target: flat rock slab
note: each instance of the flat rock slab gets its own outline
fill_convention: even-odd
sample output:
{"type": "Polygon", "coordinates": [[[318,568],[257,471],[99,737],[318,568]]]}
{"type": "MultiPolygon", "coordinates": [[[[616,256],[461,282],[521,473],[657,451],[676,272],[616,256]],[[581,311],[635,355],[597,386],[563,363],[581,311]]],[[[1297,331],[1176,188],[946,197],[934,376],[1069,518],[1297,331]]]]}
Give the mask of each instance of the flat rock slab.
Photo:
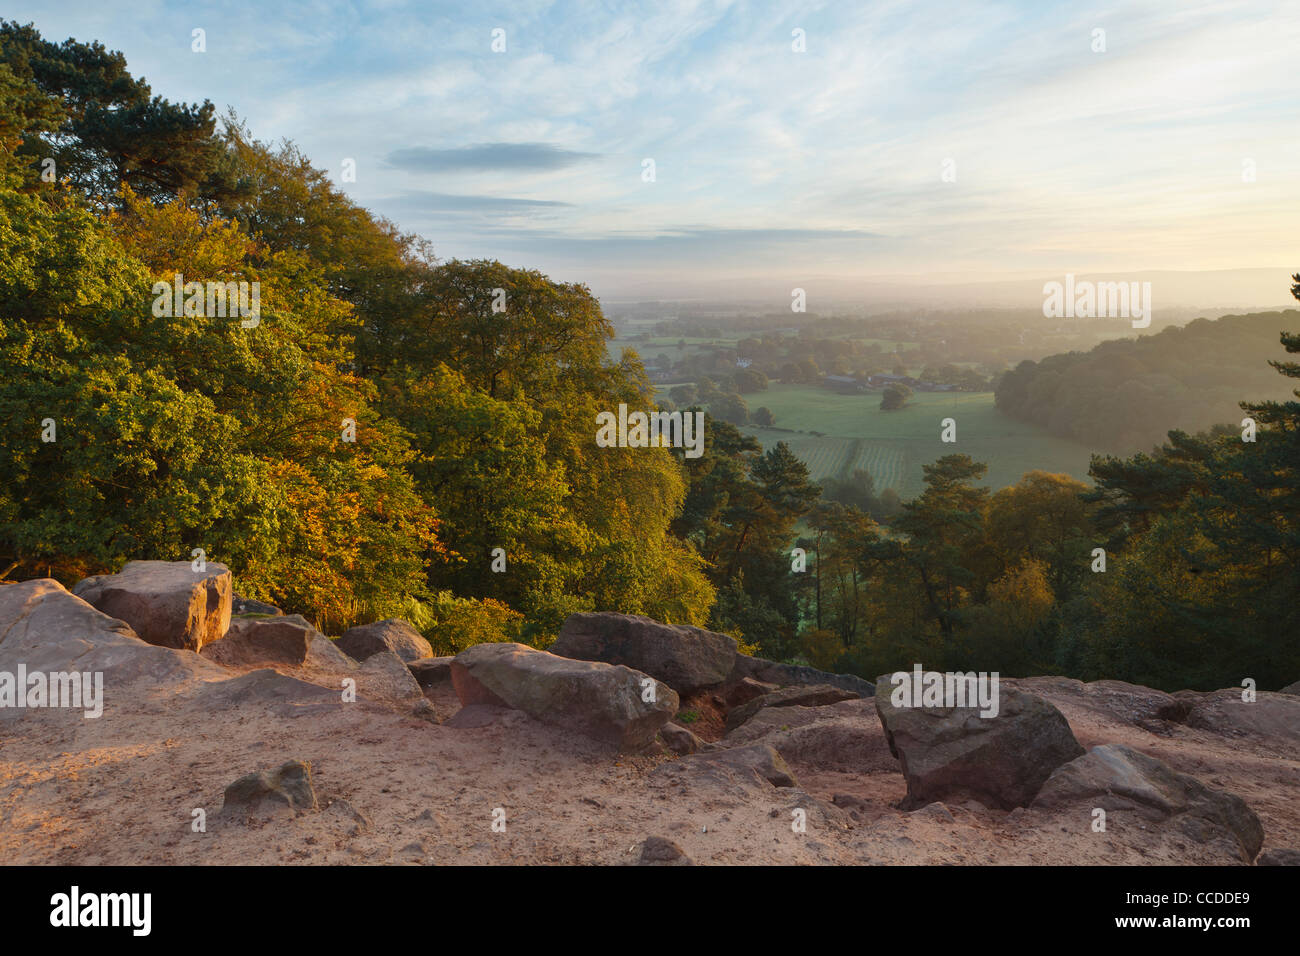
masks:
{"type": "Polygon", "coordinates": [[[1259,692],[1254,701],[1242,701],[1242,688],[1229,688],[1205,693],[1182,691],[1173,696],[1189,707],[1184,721],[1188,726],[1227,736],[1253,739],[1264,738],[1288,738],[1295,746],[1289,755],[1292,759],[1300,759],[1300,696],[1283,693],[1259,692]]]}
{"type": "Polygon", "coordinates": [[[679,772],[709,774],[720,768],[746,773],[751,773],[775,787],[797,787],[798,783],[792,771],[775,749],[765,744],[755,744],[744,747],[724,749],[685,757],[669,765],[679,772]]]}
{"type": "Polygon", "coordinates": [[[544,722],[565,727],[614,744],[626,751],[644,750],[652,744],[660,728],[678,711],[678,695],[669,687],[629,667],[569,659],[515,643],[490,643],[474,646],[456,656],[451,665],[452,682],[462,706],[489,704],[514,708],[544,722]]]}
{"type": "Polygon", "coordinates": [[[101,611],[128,624],[140,639],[158,646],[198,651],[206,644],[221,639],[229,627],[232,614],[232,575],[224,565],[207,561],[203,571],[195,571],[190,562],[129,561],[118,574],[97,576],[84,579],[75,586],[73,593],[101,611]]]}
{"type": "Polygon", "coordinates": [[[1175,771],[1164,762],[1124,745],[1096,746],[1082,756],[1059,767],[1044,784],[1031,805],[1035,809],[1077,808],[1083,820],[1097,807],[1113,812],[1133,811],[1148,822],[1170,823],[1186,836],[1204,844],[1223,837],[1232,842],[1247,863],[1254,859],[1263,844],[1263,830],[1257,815],[1236,795],[1210,788],[1192,776],[1175,771]]]}
{"type": "Polygon", "coordinates": [[[820,706],[861,697],[856,692],[829,685],[794,685],[782,688],[749,701],[728,712],[726,722],[727,732],[733,731],[763,709],[796,706],[820,706]]]}
{"type": "Polygon", "coordinates": [[[938,799],[956,803],[969,798],[991,807],[1006,809],[1028,805],[1054,770],[1084,753],[1061,712],[1037,696],[1001,686],[997,716],[983,717],[976,707],[897,706],[891,702],[892,687],[887,674],[878,681],[874,701],[892,753],[898,758],[907,784],[907,795],[900,807],[910,811],[938,799]]]}
{"type": "Polygon", "coordinates": [[[684,696],[722,684],[734,668],[737,655],[737,642],[727,635],[689,626],[663,624],[646,617],[602,612],[572,614],[563,624],[559,638],[548,650],[555,655],[580,660],[627,666],[662,681],[684,696]]]}
{"type": "Polygon", "coordinates": [[[253,599],[246,598],[235,592],[232,596],[232,615],[237,616],[247,614],[251,615],[274,616],[283,615],[283,611],[274,605],[253,599]]]}
{"type": "Polygon", "coordinates": [[[757,681],[776,685],[782,687],[793,685],[830,685],[852,692],[858,697],[869,698],[875,694],[875,684],[854,675],[834,674],[806,666],[784,664],[761,658],[738,655],[732,673],[729,677],[729,682],[738,682],[747,677],[757,681]]]}

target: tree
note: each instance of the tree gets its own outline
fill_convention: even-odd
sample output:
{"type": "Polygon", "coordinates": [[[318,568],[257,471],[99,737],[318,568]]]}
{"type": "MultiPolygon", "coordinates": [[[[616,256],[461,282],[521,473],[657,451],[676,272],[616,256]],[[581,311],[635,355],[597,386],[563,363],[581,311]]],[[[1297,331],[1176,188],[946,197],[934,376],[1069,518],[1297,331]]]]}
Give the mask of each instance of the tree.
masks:
{"type": "Polygon", "coordinates": [[[1088,503],[1083,496],[1089,491],[1088,486],[1067,475],[1031,470],[1015,485],[1001,489],[990,498],[986,522],[987,545],[992,566],[985,572],[990,579],[1003,575],[1028,560],[1038,561],[1056,596],[1062,600],[1074,592],[1089,568],[1091,550],[1095,545],[1095,536],[1088,503]]]}
{"type": "Polygon", "coordinates": [[[767,407],[759,407],[753,414],[752,419],[753,423],[760,427],[772,427],[775,423],[775,417],[767,407]]]}
{"type": "Polygon", "coordinates": [[[747,405],[743,398],[737,394],[718,393],[709,404],[710,413],[727,422],[737,425],[743,425],[748,422],[749,414],[747,405]]]}
{"type": "Polygon", "coordinates": [[[696,403],[698,396],[695,386],[687,384],[672,387],[669,392],[669,397],[680,407],[686,407],[696,403]]]}
{"type": "Polygon", "coordinates": [[[737,370],[734,376],[734,380],[736,387],[741,394],[747,394],[758,391],[766,390],[768,386],[767,376],[755,369],[746,368],[737,370]]]}
{"type": "Polygon", "coordinates": [[[958,610],[969,602],[971,584],[975,578],[966,557],[982,538],[982,516],[989,489],[976,487],[972,484],[986,473],[988,467],[964,454],[947,455],[923,469],[926,488],[919,498],[905,504],[903,512],[894,525],[908,536],[904,556],[919,578],[929,616],[938,626],[946,648],[953,647],[958,610]]]}
{"type": "Polygon", "coordinates": [[[0,20],[0,61],[57,107],[56,114],[45,113],[43,122],[26,126],[19,151],[29,162],[33,181],[41,171],[36,165],[47,157],[54,160],[58,176],[97,201],[112,202],[122,184],[130,186],[135,194],[158,200],[174,199],[185,193],[211,198],[229,193],[233,186],[228,173],[225,154],[215,133],[215,111],[210,101],[200,105],[174,104],[152,94],[148,84],[131,76],[121,52],[109,52],[101,43],[83,44],[70,39],[58,45],[44,40],[33,26],[0,20]]]}
{"type": "Polygon", "coordinates": [[[903,408],[912,394],[911,388],[900,383],[896,383],[887,386],[884,391],[880,405],[880,409],[884,411],[891,411],[903,408]]]}

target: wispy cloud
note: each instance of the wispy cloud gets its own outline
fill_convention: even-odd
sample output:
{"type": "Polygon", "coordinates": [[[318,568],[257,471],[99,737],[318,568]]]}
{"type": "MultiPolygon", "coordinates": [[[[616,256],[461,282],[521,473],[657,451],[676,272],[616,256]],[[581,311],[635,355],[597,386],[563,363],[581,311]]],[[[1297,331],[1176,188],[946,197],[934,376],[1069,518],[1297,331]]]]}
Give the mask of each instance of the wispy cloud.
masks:
{"type": "Polygon", "coordinates": [[[843,5],[791,0],[636,0],[558,4],[545,0],[482,0],[470,10],[452,0],[291,0],[274,9],[257,0],[167,4],[121,0],[10,0],[8,16],[33,21],[48,38],[101,39],[168,99],[232,104],[261,139],[293,138],[319,166],[337,175],[345,158],[356,160],[357,180],[342,184],[357,201],[428,237],[442,256],[494,256],[575,279],[593,274],[615,289],[622,275],[658,276],[667,294],[676,281],[744,271],[800,285],[807,275],[927,274],[1236,268],[1300,263],[1293,211],[1300,206],[1300,91],[1294,82],[1300,15],[1296,0],[1171,4],[1164,0],[1116,0],[1104,6],[1041,0],[986,0],[970,4],[900,0],[843,5]],[[190,54],[190,30],[208,29],[208,54],[190,54]],[[492,51],[495,29],[505,30],[505,51],[492,51]]]}
{"type": "Polygon", "coordinates": [[[595,158],[596,154],[569,150],[547,143],[485,143],[455,148],[407,147],[392,151],[386,159],[392,167],[415,172],[506,171],[542,171],[562,169],[589,159],[595,158]]]}
{"type": "Polygon", "coordinates": [[[516,212],[542,208],[568,207],[572,204],[559,201],[501,197],[481,195],[462,195],[431,192],[411,192],[387,201],[389,205],[415,212],[516,212]]]}

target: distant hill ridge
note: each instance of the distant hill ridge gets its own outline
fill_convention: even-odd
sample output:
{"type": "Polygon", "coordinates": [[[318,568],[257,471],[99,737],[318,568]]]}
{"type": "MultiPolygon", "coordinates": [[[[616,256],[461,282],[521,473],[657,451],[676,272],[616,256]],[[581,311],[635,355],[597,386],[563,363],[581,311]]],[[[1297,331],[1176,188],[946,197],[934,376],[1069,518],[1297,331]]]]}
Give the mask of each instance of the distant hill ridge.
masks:
{"type": "Polygon", "coordinates": [[[1170,430],[1200,431],[1217,424],[1238,425],[1243,416],[1238,403],[1245,400],[1289,398],[1291,389],[1268,363],[1276,358],[1280,332],[1300,329],[1300,311],[1290,310],[1197,319],[1181,327],[1170,327],[1154,335],[1106,341],[1089,351],[1052,355],[1037,362],[1025,361],[1003,377],[996,390],[996,407],[1011,418],[1044,426],[1058,436],[1091,444],[1106,451],[1122,453],[1144,450],[1161,442],[1170,430]]]}

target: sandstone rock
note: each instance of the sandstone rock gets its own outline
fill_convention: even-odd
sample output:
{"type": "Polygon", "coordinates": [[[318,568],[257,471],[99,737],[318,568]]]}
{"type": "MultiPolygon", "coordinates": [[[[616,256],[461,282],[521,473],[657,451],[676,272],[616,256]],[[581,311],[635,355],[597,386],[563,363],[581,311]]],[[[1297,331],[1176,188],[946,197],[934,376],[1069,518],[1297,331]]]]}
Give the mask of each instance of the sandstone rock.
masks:
{"type": "Polygon", "coordinates": [[[619,745],[622,750],[640,750],[649,746],[662,726],[677,712],[679,695],[668,686],[655,681],[653,702],[643,701],[643,674],[624,666],[574,660],[513,643],[490,643],[474,646],[456,656],[451,665],[452,684],[462,705],[491,704],[516,708],[542,721],[564,727],[619,745]]]}
{"type": "Polygon", "coordinates": [[[409,662],[407,666],[422,690],[426,692],[439,685],[451,682],[451,663],[454,657],[448,656],[431,657],[409,662]]]}
{"type": "Polygon", "coordinates": [[[762,682],[775,684],[781,687],[793,685],[829,685],[850,691],[860,697],[869,698],[875,693],[875,685],[854,675],[834,674],[805,666],[791,665],[775,662],[761,658],[738,655],[728,682],[739,681],[746,677],[762,682]]]}
{"type": "Polygon", "coordinates": [[[150,644],[198,652],[206,643],[222,639],[231,621],[232,577],[225,565],[209,561],[203,572],[195,572],[189,562],[129,561],[118,574],[85,578],[75,586],[73,593],[101,611],[130,625],[137,636],[150,644]]]}
{"type": "Polygon", "coordinates": [[[858,774],[898,772],[898,761],[890,752],[873,700],[851,699],[836,704],[814,707],[792,706],[763,710],[724,738],[723,743],[731,747],[759,743],[771,745],[784,759],[802,769],[858,774]]]}
{"type": "Polygon", "coordinates": [[[564,657],[626,666],[649,675],[667,684],[680,694],[686,695],[723,683],[733,669],[737,655],[735,640],[728,636],[694,627],[662,624],[646,617],[609,613],[574,613],[565,621],[558,640],[550,647],[551,653],[564,657]]]}
{"type": "Polygon", "coordinates": [[[222,816],[260,816],[269,810],[272,814],[286,810],[292,815],[317,809],[318,803],[312,782],[309,764],[297,760],[288,762],[273,770],[259,771],[245,775],[228,786],[225,791],[222,816]]]}
{"type": "Polygon", "coordinates": [[[252,707],[264,706],[279,716],[293,718],[334,712],[345,705],[342,701],[342,688],[331,689],[281,674],[271,668],[263,668],[229,679],[209,682],[200,686],[194,696],[195,705],[205,711],[226,711],[252,707]]]}
{"type": "Polygon", "coordinates": [[[1220,735],[1253,741],[1265,738],[1288,738],[1295,743],[1300,743],[1300,696],[1281,693],[1262,692],[1251,702],[1242,701],[1242,688],[1228,688],[1206,693],[1180,691],[1174,696],[1190,706],[1185,722],[1188,726],[1209,731],[1220,735]]]}
{"type": "Polygon", "coordinates": [[[407,621],[391,618],[369,624],[352,627],[343,634],[337,643],[340,649],[359,661],[363,661],[382,650],[388,650],[394,653],[405,663],[433,656],[432,646],[407,621]]]}
{"type": "Polygon", "coordinates": [[[648,837],[641,845],[641,850],[638,860],[638,865],[647,866],[673,866],[694,865],[694,861],[686,855],[674,842],[662,837],[648,837]]]}
{"type": "Polygon", "coordinates": [[[892,687],[887,676],[878,679],[875,704],[892,753],[899,759],[907,784],[907,795],[900,807],[906,811],[936,800],[973,798],[988,806],[1004,809],[1027,805],[1054,770],[1084,753],[1061,712],[1039,697],[1001,686],[998,715],[983,718],[976,707],[895,707],[891,701],[892,687]]]}
{"type": "Polygon", "coordinates": [[[1271,849],[1260,854],[1256,861],[1256,865],[1263,866],[1300,866],[1300,850],[1288,849],[1271,849]]]}
{"type": "MultiPolygon", "coordinates": [[[[127,623],[102,613],[69,592],[53,579],[35,579],[0,587],[0,670],[14,673],[21,662],[29,672],[103,672],[107,707],[111,707],[113,694],[138,681],[152,691],[180,682],[223,676],[222,669],[194,654],[147,644],[138,638],[127,623]]],[[[5,709],[5,716],[19,716],[22,711],[5,709]]]]}
{"type": "Polygon", "coordinates": [[[362,663],[358,675],[358,687],[363,696],[374,697],[391,702],[403,702],[424,701],[423,692],[405,663],[393,652],[385,649],[367,657],[362,663]]]}
{"type": "Polygon", "coordinates": [[[359,664],[352,658],[337,647],[337,642],[318,632],[312,637],[309,647],[306,665],[344,671],[355,671],[359,669],[359,664]]]}
{"type": "Polygon", "coordinates": [[[669,752],[679,755],[689,755],[699,751],[701,743],[700,739],[688,729],[672,722],[668,722],[660,729],[660,736],[669,752]]]}
{"type": "Polygon", "coordinates": [[[911,815],[915,817],[932,820],[943,823],[955,824],[956,820],[946,805],[941,801],[934,801],[923,806],[917,810],[911,811],[911,815]]]}
{"type": "Polygon", "coordinates": [[[243,597],[235,592],[232,596],[232,616],[247,615],[278,616],[284,614],[281,609],[268,603],[243,597]]]}
{"type": "Polygon", "coordinates": [[[758,681],[748,677],[743,677],[738,680],[725,686],[719,696],[724,706],[730,710],[740,706],[779,689],[780,685],[758,681]]]}
{"type": "Polygon", "coordinates": [[[226,665],[264,661],[299,667],[308,659],[314,637],[321,636],[318,631],[300,615],[267,617],[233,618],[229,629],[223,639],[205,646],[201,652],[204,656],[226,665]]]}
{"type": "Polygon", "coordinates": [[[728,732],[732,731],[763,709],[796,706],[818,706],[860,697],[857,693],[828,685],[791,685],[750,701],[730,711],[727,716],[726,727],[728,732]]]}
{"type": "Polygon", "coordinates": [[[720,769],[738,772],[743,775],[752,775],[776,787],[797,787],[798,783],[793,773],[782,757],[772,747],[762,744],[756,744],[747,747],[727,749],[685,757],[669,765],[680,773],[709,775],[714,774],[720,769]]]}
{"type": "Polygon", "coordinates": [[[1105,809],[1108,813],[1130,811],[1151,822],[1173,822],[1184,835],[1203,843],[1224,837],[1234,843],[1247,862],[1254,859],[1263,843],[1263,830],[1257,815],[1237,796],[1208,787],[1192,776],[1177,772],[1163,762],[1124,745],[1095,746],[1084,755],[1058,768],[1046,781],[1032,803],[1032,809],[1057,809],[1078,806],[1083,814],[1093,807],[1105,809]]]}

